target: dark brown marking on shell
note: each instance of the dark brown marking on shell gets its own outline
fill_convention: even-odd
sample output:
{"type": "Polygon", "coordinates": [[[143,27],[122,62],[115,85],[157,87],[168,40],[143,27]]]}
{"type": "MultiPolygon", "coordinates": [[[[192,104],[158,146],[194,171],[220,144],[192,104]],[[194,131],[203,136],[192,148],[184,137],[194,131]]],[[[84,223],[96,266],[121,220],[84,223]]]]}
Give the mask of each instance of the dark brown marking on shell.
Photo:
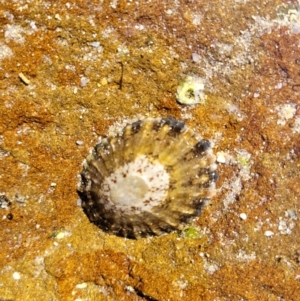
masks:
{"type": "MultiPolygon", "coordinates": [[[[101,142],[95,146],[93,153],[86,160],[85,168],[81,174],[82,182],[78,192],[82,200],[82,206],[90,221],[105,231],[116,235],[134,238],[160,234],[183,228],[184,224],[194,217],[199,215],[203,207],[214,193],[217,176],[216,171],[215,157],[207,140],[198,140],[194,132],[182,122],[170,117],[165,118],[150,118],[138,121],[126,126],[122,132],[114,137],[103,138],[101,142]],[[131,203],[128,208],[119,206],[117,202],[113,204],[109,197],[110,187],[103,186],[104,180],[118,169],[142,155],[152,162],[157,162],[164,166],[165,171],[169,174],[169,188],[165,197],[156,206],[152,206],[153,200],[151,196],[143,201],[143,210],[131,203]]],[[[144,172],[142,168],[136,171],[138,175],[144,172]]],[[[125,172],[123,178],[128,177],[125,172]]]]}
{"type": "Polygon", "coordinates": [[[140,120],[135,122],[131,125],[132,131],[133,133],[137,133],[140,129],[142,125],[142,120],[141,122],[140,120]]]}
{"type": "Polygon", "coordinates": [[[200,152],[201,153],[203,153],[209,149],[210,149],[211,145],[210,147],[210,142],[204,139],[200,140],[195,146],[196,150],[200,152]]]}
{"type": "Polygon", "coordinates": [[[167,118],[162,118],[161,123],[162,124],[166,124],[176,133],[180,133],[183,129],[185,127],[185,123],[181,121],[178,121],[172,117],[165,117],[167,118]]]}

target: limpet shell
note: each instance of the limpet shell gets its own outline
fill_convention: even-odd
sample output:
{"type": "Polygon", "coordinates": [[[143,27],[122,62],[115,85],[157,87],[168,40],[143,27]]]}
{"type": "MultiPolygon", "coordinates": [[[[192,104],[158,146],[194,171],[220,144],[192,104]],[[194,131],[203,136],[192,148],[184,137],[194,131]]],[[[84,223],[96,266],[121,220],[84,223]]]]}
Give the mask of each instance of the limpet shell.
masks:
{"type": "Polygon", "coordinates": [[[199,139],[192,129],[186,126],[184,122],[178,121],[171,117],[165,118],[149,118],[135,122],[126,126],[121,133],[101,139],[100,143],[96,145],[91,155],[86,158],[81,176],[82,180],[79,190],[83,208],[90,221],[102,229],[109,233],[130,238],[136,238],[160,234],[174,230],[181,230],[190,219],[199,215],[205,203],[215,194],[216,168],[216,158],[207,140],[199,139]]]}

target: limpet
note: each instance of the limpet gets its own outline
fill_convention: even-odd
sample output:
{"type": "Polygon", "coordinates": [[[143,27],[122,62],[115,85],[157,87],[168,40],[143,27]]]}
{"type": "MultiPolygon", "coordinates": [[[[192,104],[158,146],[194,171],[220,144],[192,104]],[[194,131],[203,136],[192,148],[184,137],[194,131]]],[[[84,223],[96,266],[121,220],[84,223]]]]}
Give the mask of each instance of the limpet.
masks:
{"type": "Polygon", "coordinates": [[[101,139],[100,143],[96,145],[92,153],[86,158],[81,176],[81,182],[79,190],[83,209],[90,221],[105,231],[109,233],[130,238],[137,238],[154,235],[158,235],[175,230],[181,230],[190,219],[199,215],[206,202],[215,194],[216,168],[216,158],[207,140],[201,139],[184,123],[171,117],[165,118],[147,118],[125,126],[122,132],[101,139]]]}

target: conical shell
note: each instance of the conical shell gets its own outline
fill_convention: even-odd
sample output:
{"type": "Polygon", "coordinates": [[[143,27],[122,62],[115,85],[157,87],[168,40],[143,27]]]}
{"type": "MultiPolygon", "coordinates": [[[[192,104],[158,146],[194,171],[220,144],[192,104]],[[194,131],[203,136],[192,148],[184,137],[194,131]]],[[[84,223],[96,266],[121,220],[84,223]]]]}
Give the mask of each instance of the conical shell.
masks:
{"type": "Polygon", "coordinates": [[[114,136],[103,138],[91,155],[87,157],[81,174],[82,180],[79,192],[82,200],[82,206],[89,219],[99,227],[108,232],[116,235],[135,238],[159,234],[182,228],[189,219],[199,215],[204,205],[215,193],[216,169],[216,158],[207,140],[197,138],[194,132],[183,123],[172,118],[150,118],[132,123],[124,128],[123,132],[114,136]]]}

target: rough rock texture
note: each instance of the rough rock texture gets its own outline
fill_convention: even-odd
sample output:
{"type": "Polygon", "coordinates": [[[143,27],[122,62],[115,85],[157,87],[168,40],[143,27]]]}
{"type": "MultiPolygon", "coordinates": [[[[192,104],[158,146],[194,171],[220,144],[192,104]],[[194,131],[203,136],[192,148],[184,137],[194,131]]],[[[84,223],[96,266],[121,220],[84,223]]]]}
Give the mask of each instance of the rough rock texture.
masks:
{"type": "Polygon", "coordinates": [[[34,0],[8,1],[0,0],[0,279],[0,300],[160,300],[298,300],[300,293],[300,227],[299,223],[300,167],[300,46],[300,11],[298,2],[278,0],[227,1],[104,1],[42,1],[34,0]],[[204,212],[186,231],[146,239],[130,240],[106,234],[90,223],[77,203],[76,187],[83,160],[101,135],[120,127],[127,121],[144,116],[165,116],[169,115],[184,121],[214,143],[214,151],[218,154],[219,168],[218,192],[204,212]],[[188,107],[176,103],[176,89],[188,75],[197,75],[205,84],[206,103],[188,107]]]}

